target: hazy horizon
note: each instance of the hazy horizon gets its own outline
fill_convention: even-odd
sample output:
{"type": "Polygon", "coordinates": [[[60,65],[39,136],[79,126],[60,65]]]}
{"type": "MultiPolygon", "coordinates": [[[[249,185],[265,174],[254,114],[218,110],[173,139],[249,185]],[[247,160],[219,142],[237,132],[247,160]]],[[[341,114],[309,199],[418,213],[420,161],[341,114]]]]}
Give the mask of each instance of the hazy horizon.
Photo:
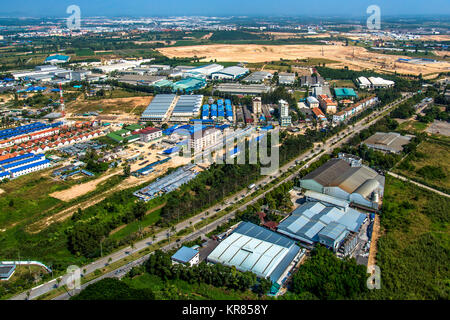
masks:
{"type": "Polygon", "coordinates": [[[0,12],[0,18],[17,18],[21,17],[32,18],[58,18],[67,17],[66,8],[70,5],[77,5],[81,8],[82,16],[87,17],[155,17],[184,16],[215,16],[219,17],[232,16],[237,17],[241,16],[256,17],[266,16],[277,17],[321,17],[358,18],[367,16],[366,10],[369,5],[378,5],[381,9],[381,14],[385,16],[394,16],[417,17],[434,15],[439,16],[445,16],[450,15],[450,6],[448,0],[429,0],[425,2],[417,0],[401,0],[397,1],[387,0],[344,0],[339,2],[332,0],[323,0],[319,2],[313,2],[301,0],[281,0],[276,2],[272,0],[245,1],[239,0],[230,0],[226,1],[218,0],[167,0],[163,2],[151,0],[132,0],[125,3],[119,0],[101,1],[96,2],[84,0],[73,1],[61,0],[47,0],[38,2],[29,0],[18,0],[18,1],[3,3],[0,12]]]}

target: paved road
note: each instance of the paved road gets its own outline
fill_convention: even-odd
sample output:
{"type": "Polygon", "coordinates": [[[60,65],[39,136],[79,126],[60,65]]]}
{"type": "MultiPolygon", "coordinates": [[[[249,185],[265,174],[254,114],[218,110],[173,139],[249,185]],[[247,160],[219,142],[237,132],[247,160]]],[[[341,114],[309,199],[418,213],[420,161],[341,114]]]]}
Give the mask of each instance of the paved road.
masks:
{"type": "Polygon", "coordinates": [[[450,198],[450,195],[448,194],[435,189],[422,184],[403,176],[396,174],[392,172],[386,172],[390,175],[403,181],[406,181],[411,183],[415,185],[428,190],[436,193],[442,196],[444,196],[450,198]]]}
{"type": "MultiPolygon", "coordinates": [[[[312,157],[300,170],[308,166],[323,155],[330,152],[335,148],[340,146],[345,143],[355,134],[371,125],[378,120],[379,115],[402,102],[412,95],[408,94],[394,103],[389,104],[382,109],[373,113],[368,117],[364,118],[354,125],[351,133],[345,138],[332,137],[321,147],[324,151],[315,150],[314,153],[307,152],[283,166],[278,172],[272,176],[268,176],[258,181],[257,185],[261,186],[280,176],[284,172],[294,165],[297,160],[303,161],[309,157],[312,157]]],[[[155,235],[155,238],[151,237],[142,240],[134,244],[133,248],[129,247],[120,250],[95,261],[88,265],[81,267],[83,277],[110,264],[125,258],[132,254],[140,251],[155,243],[169,238],[170,232],[165,230],[155,235]]],[[[283,183],[295,178],[298,173],[293,173],[255,198],[219,219],[197,231],[181,238],[181,242],[193,240],[202,234],[206,234],[235,216],[236,212],[244,209],[253,204],[266,195],[270,191],[283,183]]],[[[214,212],[218,209],[223,209],[219,204],[191,218],[176,225],[176,230],[181,230],[192,226],[206,218],[206,212],[214,212]]],[[[58,287],[56,279],[54,279],[30,290],[30,294],[29,299],[34,299],[58,287]]],[[[224,203],[233,204],[236,197],[240,199],[248,194],[247,188],[236,194],[227,198],[224,203]]],[[[27,296],[26,291],[12,298],[11,300],[26,300],[27,296]]],[[[62,276],[59,285],[64,285],[69,278],[68,274],[62,276]]],[[[170,245],[175,246],[176,242],[170,245]]],[[[167,245],[165,249],[170,248],[167,245]]]]}

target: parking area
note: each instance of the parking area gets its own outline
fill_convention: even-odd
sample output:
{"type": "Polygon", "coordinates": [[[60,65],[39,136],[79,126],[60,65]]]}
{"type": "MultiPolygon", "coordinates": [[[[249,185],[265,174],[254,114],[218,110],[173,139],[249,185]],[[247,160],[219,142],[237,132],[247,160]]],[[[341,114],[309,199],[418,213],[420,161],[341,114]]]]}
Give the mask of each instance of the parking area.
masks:
{"type": "Polygon", "coordinates": [[[199,253],[200,253],[200,258],[199,256],[200,262],[206,260],[207,256],[218,246],[219,242],[219,241],[213,239],[209,239],[206,243],[201,249],[199,253]]]}

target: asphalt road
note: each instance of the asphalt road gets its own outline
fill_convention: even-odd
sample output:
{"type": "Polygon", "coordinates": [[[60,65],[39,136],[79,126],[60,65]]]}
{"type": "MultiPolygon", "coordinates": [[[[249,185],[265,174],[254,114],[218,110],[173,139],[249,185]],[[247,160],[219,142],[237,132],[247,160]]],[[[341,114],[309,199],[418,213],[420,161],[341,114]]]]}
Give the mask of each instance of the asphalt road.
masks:
{"type": "MultiPolygon", "coordinates": [[[[382,110],[376,111],[369,116],[361,120],[350,129],[352,131],[350,135],[344,138],[332,137],[319,149],[325,151],[314,150],[315,153],[307,152],[283,166],[278,172],[272,176],[267,176],[255,184],[261,186],[278,177],[289,168],[294,165],[297,160],[301,161],[306,159],[312,157],[301,169],[305,168],[315,161],[324,154],[329,153],[335,148],[340,146],[347,142],[353,135],[373,124],[377,119],[380,114],[409,98],[413,94],[408,94],[399,100],[386,106],[382,110]]],[[[120,250],[95,261],[90,264],[81,267],[83,277],[110,264],[125,258],[132,254],[140,251],[155,243],[169,238],[169,232],[166,230],[155,235],[155,240],[153,240],[153,236],[142,240],[134,244],[133,248],[129,247],[120,250]]],[[[243,210],[249,205],[253,204],[275,188],[285,182],[294,179],[297,173],[293,173],[264,192],[250,201],[224,216],[208,225],[192,233],[181,238],[181,242],[194,240],[203,234],[206,234],[220,225],[233,218],[238,210],[243,210]]],[[[70,276],[67,274],[60,278],[59,285],[55,279],[29,290],[30,294],[28,298],[26,291],[12,298],[11,300],[21,300],[34,299],[66,283],[70,276]]],[[[217,205],[209,209],[176,225],[177,231],[190,227],[201,221],[206,217],[205,213],[209,211],[210,215],[218,209],[222,209],[221,205],[217,205]]],[[[247,188],[240,192],[229,197],[224,202],[233,204],[236,197],[239,199],[248,194],[247,188]]],[[[163,248],[166,250],[178,244],[173,243],[163,248]]],[[[97,281],[115,273],[113,272],[96,279],[97,281]]],[[[87,285],[94,282],[90,281],[87,285]]]]}

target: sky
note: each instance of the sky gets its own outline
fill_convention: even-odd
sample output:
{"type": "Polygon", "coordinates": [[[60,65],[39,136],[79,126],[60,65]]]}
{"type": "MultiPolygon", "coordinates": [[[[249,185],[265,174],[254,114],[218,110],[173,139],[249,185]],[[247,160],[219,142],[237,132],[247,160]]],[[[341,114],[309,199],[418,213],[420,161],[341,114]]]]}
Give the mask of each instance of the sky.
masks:
{"type": "Polygon", "coordinates": [[[187,0],[59,0],[17,0],[13,1],[1,0],[0,16],[47,17],[67,17],[66,8],[70,5],[76,5],[80,7],[82,16],[130,16],[135,17],[199,15],[214,16],[224,16],[228,15],[243,16],[278,16],[282,15],[297,16],[310,16],[314,15],[321,16],[329,15],[352,16],[367,16],[366,11],[367,7],[374,4],[380,7],[382,15],[417,15],[450,14],[450,0],[444,0],[316,0],[187,0]]]}

